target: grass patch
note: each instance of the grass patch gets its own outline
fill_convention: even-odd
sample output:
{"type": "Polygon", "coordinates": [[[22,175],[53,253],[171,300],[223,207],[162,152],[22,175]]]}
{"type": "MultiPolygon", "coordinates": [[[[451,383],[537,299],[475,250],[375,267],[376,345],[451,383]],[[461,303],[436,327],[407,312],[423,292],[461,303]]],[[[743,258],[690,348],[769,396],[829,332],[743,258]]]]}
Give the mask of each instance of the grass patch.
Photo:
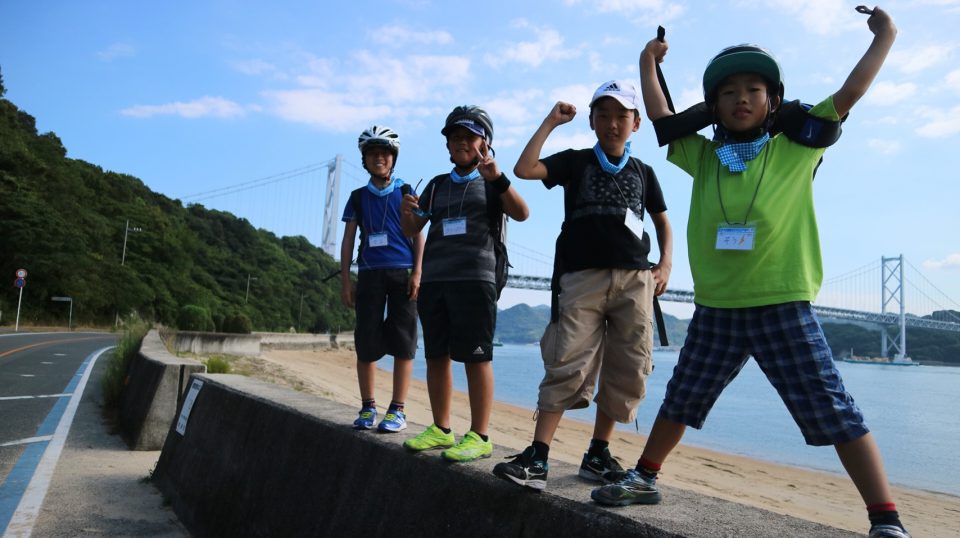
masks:
{"type": "Polygon", "coordinates": [[[150,328],[149,324],[138,318],[130,318],[125,325],[125,332],[119,339],[114,351],[109,357],[102,381],[102,391],[104,406],[108,409],[116,409],[119,405],[121,393],[126,383],[129,366],[132,360],[139,351],[143,340],[150,328]]]}
{"type": "Polygon", "coordinates": [[[218,356],[212,356],[206,360],[207,373],[214,374],[223,374],[230,373],[231,368],[229,363],[225,358],[218,356]]]}

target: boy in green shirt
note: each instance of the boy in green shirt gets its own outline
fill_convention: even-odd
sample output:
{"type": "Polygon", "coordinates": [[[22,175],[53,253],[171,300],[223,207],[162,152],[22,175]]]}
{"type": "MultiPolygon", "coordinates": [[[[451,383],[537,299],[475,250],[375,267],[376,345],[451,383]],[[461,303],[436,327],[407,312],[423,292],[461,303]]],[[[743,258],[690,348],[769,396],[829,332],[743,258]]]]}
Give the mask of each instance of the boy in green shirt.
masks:
{"type": "MultiPolygon", "coordinates": [[[[689,256],[694,281],[696,310],[663,403],[636,469],[626,471],[617,483],[595,489],[590,497],[603,505],[656,504],[662,500],[655,479],[663,462],[681,439],[687,425],[699,429],[725,386],[737,375],[748,358],[752,355],[780,394],[809,445],[833,445],[866,504],[871,525],[870,538],[908,538],[895,507],[877,445],[852,397],[845,389],[811,305],[823,279],[820,246],[813,205],[812,178],[824,149],[804,146],[780,133],[770,136],[769,129],[784,96],[779,63],[761,47],[742,45],[725,49],[709,63],[703,78],[705,100],[717,127],[718,141],[694,134],[672,141],[667,158],[694,178],[687,237],[689,256]]],[[[834,121],[846,115],[870,87],[896,37],[896,28],[886,11],[874,9],[867,24],[875,39],[840,89],[809,111],[813,117],[834,121]]],[[[667,44],[654,38],[641,53],[641,86],[647,115],[653,122],[671,114],[655,68],[667,52],[667,44]]]]}

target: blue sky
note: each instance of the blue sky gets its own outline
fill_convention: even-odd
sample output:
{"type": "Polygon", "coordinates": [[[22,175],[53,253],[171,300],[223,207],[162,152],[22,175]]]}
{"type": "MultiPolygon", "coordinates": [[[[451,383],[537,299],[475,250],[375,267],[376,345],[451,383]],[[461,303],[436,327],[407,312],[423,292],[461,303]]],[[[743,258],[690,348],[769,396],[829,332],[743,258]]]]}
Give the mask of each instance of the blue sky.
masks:
{"type": "MultiPolygon", "coordinates": [[[[9,100],[37,118],[38,129],[59,134],[70,156],[138,177],[152,189],[174,198],[269,176],[343,155],[353,173],[340,196],[359,185],[357,134],[372,123],[390,125],[403,136],[397,174],[410,181],[444,172],[449,166],[439,129],[452,106],[469,103],[485,106],[493,116],[498,164],[509,174],[524,144],[557,99],[574,103],[582,114],[553,133],[545,152],[594,145],[586,117],[589,98],[599,83],[616,78],[637,79],[637,57],[658,24],[664,25],[672,48],[663,67],[678,108],[700,101],[700,78],[707,60],[724,46],[751,41],[769,48],[783,64],[787,98],[816,102],[838,89],[873,37],[853,2],[776,0],[711,2],[640,0],[501,2],[472,3],[407,0],[372,2],[85,2],[4,0],[0,5],[0,65],[9,100]]],[[[960,0],[928,0],[885,4],[899,27],[898,41],[873,87],[853,111],[839,143],[828,151],[817,177],[815,190],[827,278],[900,252],[938,288],[960,302],[960,224],[957,146],[960,136],[960,0]]],[[[650,124],[645,120],[633,140],[634,154],[654,166],[663,187],[676,236],[672,287],[693,289],[684,241],[691,180],[665,161],[665,150],[656,146],[650,124]]],[[[550,253],[562,216],[562,195],[532,181],[518,186],[531,208],[531,219],[509,227],[514,250],[550,253]]],[[[547,302],[547,293],[507,291],[500,305],[547,302]]],[[[689,307],[671,305],[666,310],[686,316],[689,307]]]]}

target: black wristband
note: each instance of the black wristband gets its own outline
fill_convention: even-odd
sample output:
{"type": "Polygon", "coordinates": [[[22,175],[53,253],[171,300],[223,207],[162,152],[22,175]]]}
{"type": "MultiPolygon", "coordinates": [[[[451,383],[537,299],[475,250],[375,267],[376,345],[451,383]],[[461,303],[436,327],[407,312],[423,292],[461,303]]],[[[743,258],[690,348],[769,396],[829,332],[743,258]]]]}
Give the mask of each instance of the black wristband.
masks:
{"type": "Polygon", "coordinates": [[[499,177],[490,183],[491,185],[498,194],[502,194],[506,192],[509,188],[511,184],[510,180],[506,176],[506,175],[502,173],[499,177]]]}

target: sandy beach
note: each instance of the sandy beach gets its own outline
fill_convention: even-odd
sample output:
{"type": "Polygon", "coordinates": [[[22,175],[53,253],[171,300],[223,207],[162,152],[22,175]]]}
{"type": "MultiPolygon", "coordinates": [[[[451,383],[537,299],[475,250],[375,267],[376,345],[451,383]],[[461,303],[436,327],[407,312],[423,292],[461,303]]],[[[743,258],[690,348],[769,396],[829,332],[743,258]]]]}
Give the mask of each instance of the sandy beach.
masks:
{"type": "MultiPolygon", "coordinates": [[[[858,493],[846,476],[808,470],[682,445],[671,456],[660,479],[661,483],[853,531],[864,532],[867,528],[866,513],[858,493]]],[[[235,366],[244,373],[286,385],[349,405],[360,407],[353,350],[342,349],[325,351],[266,351],[260,360],[247,359],[235,366]]],[[[894,494],[902,519],[914,537],[960,537],[960,497],[895,486],[894,494]]],[[[520,450],[530,443],[534,426],[532,410],[497,402],[494,406],[490,434],[493,443],[520,450]]],[[[591,437],[592,424],[564,418],[551,447],[551,458],[578,465],[591,437]]],[[[414,379],[406,403],[408,422],[424,425],[432,423],[425,382],[414,379]]],[[[645,441],[645,436],[617,431],[610,448],[626,467],[635,465],[645,441]]],[[[466,394],[458,392],[454,394],[452,426],[457,435],[464,433],[469,427],[469,409],[466,394]]],[[[391,373],[379,369],[375,387],[381,414],[391,397],[391,373]]],[[[355,416],[344,416],[344,423],[352,422],[355,416]]],[[[481,462],[492,469],[496,461],[481,462]]],[[[641,432],[650,427],[641,423],[641,432]]]]}

